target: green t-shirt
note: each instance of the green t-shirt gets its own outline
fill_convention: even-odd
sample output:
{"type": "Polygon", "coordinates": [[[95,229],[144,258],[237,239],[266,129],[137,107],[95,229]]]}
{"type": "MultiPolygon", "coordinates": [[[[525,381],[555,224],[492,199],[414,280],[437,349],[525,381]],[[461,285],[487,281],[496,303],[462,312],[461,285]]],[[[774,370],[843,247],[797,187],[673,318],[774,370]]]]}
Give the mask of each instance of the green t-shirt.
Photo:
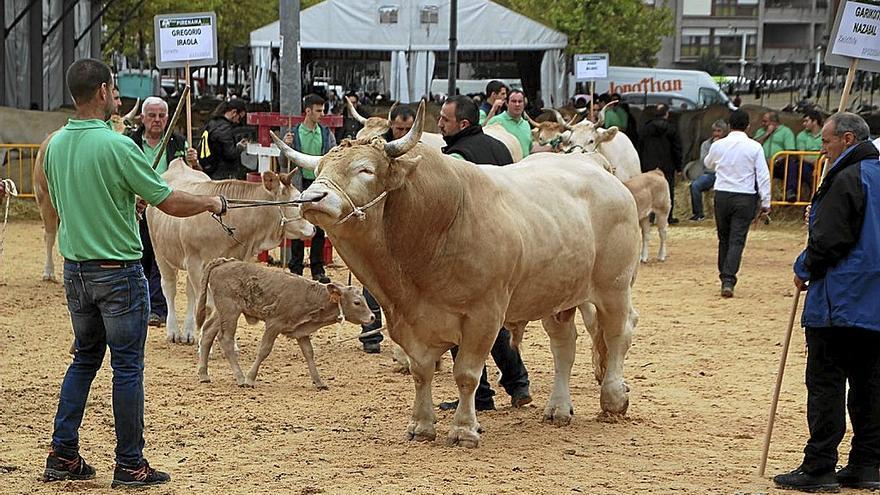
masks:
{"type": "Polygon", "coordinates": [[[522,117],[516,120],[506,111],[489,120],[486,125],[499,124],[503,127],[510,133],[517,138],[522,148],[523,158],[529,155],[532,145],[532,137],[531,128],[528,122],[522,117]]]}
{"type": "MultiPolygon", "coordinates": [[[[765,159],[769,159],[777,153],[781,151],[787,151],[796,150],[795,136],[792,130],[786,126],[780,124],[776,130],[763,144],[765,159]]],[[[761,137],[766,133],[766,129],[762,127],[755,133],[754,138],[757,139],[761,137]]]]}
{"type": "MultiPolygon", "coordinates": [[[[152,165],[159,147],[160,141],[155,148],[150,146],[145,137],[143,140],[143,152],[149,164],[152,165]]],[[[158,163],[156,169],[157,173],[161,175],[168,170],[167,153],[164,152],[158,163]]],[[[184,149],[188,149],[189,147],[188,143],[184,142],[184,149]]],[[[184,156],[181,158],[185,158],[185,154],[184,156]]]]}
{"type": "Polygon", "coordinates": [[[808,130],[804,129],[796,137],[796,146],[798,151],[819,151],[822,145],[821,132],[815,135],[811,134],[808,130]]]}
{"type": "MultiPolygon", "coordinates": [[[[310,130],[304,125],[299,125],[298,130],[300,145],[300,152],[314,156],[322,156],[323,143],[320,126],[316,126],[314,130],[310,130]]],[[[313,170],[301,169],[304,178],[314,180],[316,177],[313,170]]]]}
{"type": "Polygon", "coordinates": [[[605,113],[604,127],[607,129],[613,126],[617,126],[619,130],[624,131],[627,129],[627,123],[628,117],[625,111],[615,105],[615,106],[608,109],[605,113]]]}
{"type": "Polygon", "coordinates": [[[103,121],[70,119],[67,125],[54,135],[48,145],[44,165],[46,172],[51,200],[60,218],[59,237],[59,250],[64,258],[75,261],[104,260],[134,261],[142,258],[142,248],[135,208],[135,194],[153,205],[161,204],[173,191],[146,159],[144,154],[130,138],[116,133],[103,121]]]}
{"type": "Polygon", "coordinates": [[[488,115],[483,109],[479,109],[479,121],[480,125],[484,125],[487,119],[488,115]]]}

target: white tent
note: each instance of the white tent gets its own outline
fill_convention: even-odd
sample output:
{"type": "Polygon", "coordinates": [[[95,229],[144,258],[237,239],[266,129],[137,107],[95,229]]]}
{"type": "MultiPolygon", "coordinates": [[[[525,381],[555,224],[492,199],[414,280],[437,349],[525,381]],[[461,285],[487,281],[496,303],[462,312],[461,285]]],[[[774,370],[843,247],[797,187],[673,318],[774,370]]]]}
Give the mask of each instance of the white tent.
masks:
{"type": "MultiPolygon", "coordinates": [[[[391,52],[392,99],[407,102],[416,101],[429,90],[435,63],[434,51],[448,51],[450,1],[446,0],[427,0],[423,2],[376,0],[326,0],[303,11],[300,16],[301,49],[370,50],[391,52]]],[[[548,103],[559,104],[567,99],[564,50],[567,45],[567,36],[488,0],[458,0],[458,51],[544,51],[541,67],[541,97],[548,103]]],[[[250,43],[255,72],[253,94],[254,101],[271,100],[271,87],[267,74],[271,69],[271,48],[281,46],[279,20],[250,33],[250,43]]]]}

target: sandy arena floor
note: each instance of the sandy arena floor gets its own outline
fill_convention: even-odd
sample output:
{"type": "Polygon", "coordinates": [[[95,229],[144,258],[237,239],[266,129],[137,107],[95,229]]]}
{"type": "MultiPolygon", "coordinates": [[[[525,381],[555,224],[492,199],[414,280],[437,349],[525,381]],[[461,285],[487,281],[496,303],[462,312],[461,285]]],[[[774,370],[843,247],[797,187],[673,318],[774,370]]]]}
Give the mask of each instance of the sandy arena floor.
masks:
{"type": "MultiPolygon", "coordinates": [[[[146,455],[154,466],[171,472],[172,483],[149,491],[154,494],[402,494],[693,494],[776,493],[769,479],[755,477],[773,383],[792,297],[790,264],[804,240],[798,229],[755,230],[750,237],[735,299],[721,300],[715,266],[715,234],[711,224],[670,228],[670,260],[642,266],[636,286],[635,305],[641,316],[624,374],[632,390],[628,420],[613,424],[597,421],[598,391],[590,364],[589,338],[582,331],[572,387],[576,415],[568,428],[541,424],[541,412],[552,382],[552,362],[548,341],[539,324],[530,325],[522,351],[531,376],[534,404],[514,411],[503,391],[495,398],[500,410],[479,414],[484,432],[479,450],[468,450],[444,446],[452,413],[438,412],[438,441],[426,445],[402,440],[414,392],[410,376],[394,373],[388,345],[379,356],[362,354],[357,340],[337,343],[333,326],[318,332],[313,338],[319,369],[330,391],[315,391],[296,343],[282,338],[262,367],[255,390],[236,387],[226,360],[215,356],[210,363],[213,384],[197,383],[195,347],[166,344],[164,330],[150,330],[146,367],[146,455]]],[[[40,282],[43,247],[41,224],[21,221],[10,223],[0,267],[0,494],[43,493],[110,493],[114,445],[108,361],[95,381],[81,434],[82,453],[98,470],[97,480],[43,484],[39,480],[48,447],[60,383],[70,359],[67,353],[71,332],[62,285],[40,282]]],[[[796,467],[806,435],[803,334],[796,330],[780,404],[767,475],[796,467]]],[[[244,367],[252,361],[263,328],[243,324],[237,333],[244,367]]],[[[435,379],[434,403],[454,397],[449,358],[435,379]]],[[[346,269],[329,270],[333,280],[345,280],[346,269]]],[[[347,323],[346,336],[359,330],[347,323]]]]}

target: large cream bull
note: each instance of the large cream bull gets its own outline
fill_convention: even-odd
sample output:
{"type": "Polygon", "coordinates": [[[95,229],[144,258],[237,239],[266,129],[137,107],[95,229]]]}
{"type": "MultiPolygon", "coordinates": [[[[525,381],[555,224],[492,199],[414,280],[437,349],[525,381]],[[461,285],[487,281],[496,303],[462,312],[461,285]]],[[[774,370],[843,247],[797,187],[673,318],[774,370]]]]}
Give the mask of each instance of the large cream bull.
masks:
{"type": "Polygon", "coordinates": [[[416,396],[407,433],[411,440],[433,440],[436,436],[431,387],[436,361],[453,345],[461,346],[452,371],[461,397],[447,438],[450,444],[476,447],[480,438],[473,397],[486,358],[501,326],[511,329],[514,344],[520,343],[527,322],[540,319],[550,338],[555,365],[554,385],[543,414],[545,420],[561,426],[569,423],[573,412],[569,384],[576,348],[575,311],[580,307],[586,314],[595,310],[596,371],[601,383],[600,409],[609,414],[625,414],[629,401],[622,370],[637,316],[631,302],[631,287],[638,267],[640,236],[635,202],[627,189],[598,163],[585,166],[595,155],[573,156],[542,153],[506,167],[479,166],[449,157],[419,143],[424,117],[422,104],[411,132],[401,139],[386,143],[381,137],[343,142],[322,158],[303,155],[275,139],[288,158],[303,167],[317,169],[317,179],[302,195],[304,216],[327,231],[343,260],[380,302],[387,315],[389,334],[411,357],[416,396]]]}
{"type": "MultiPolygon", "coordinates": [[[[185,218],[172,217],[153,207],[148,208],[146,212],[151,238],[162,280],[162,290],[169,308],[167,319],[167,341],[172,342],[194,343],[195,317],[194,310],[204,263],[222,257],[248,260],[260,251],[278,246],[283,238],[304,239],[314,236],[314,227],[303,219],[298,208],[290,206],[270,206],[230,210],[223,218],[224,223],[236,230],[229,236],[224,228],[208,214],[185,218]],[[180,334],[175,308],[178,269],[187,271],[187,305],[184,329],[180,334]]],[[[195,194],[222,195],[230,199],[274,201],[290,201],[299,193],[290,181],[292,173],[279,175],[264,171],[261,184],[235,180],[212,181],[205,173],[188,168],[181,159],[174,159],[163,177],[172,188],[195,194]]]]}

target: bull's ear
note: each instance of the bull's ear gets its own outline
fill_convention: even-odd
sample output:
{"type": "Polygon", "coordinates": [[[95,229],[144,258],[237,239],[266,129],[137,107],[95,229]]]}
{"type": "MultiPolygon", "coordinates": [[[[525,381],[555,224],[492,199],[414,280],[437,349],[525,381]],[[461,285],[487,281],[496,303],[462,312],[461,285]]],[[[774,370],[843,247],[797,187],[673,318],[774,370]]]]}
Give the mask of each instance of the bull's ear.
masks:
{"type": "Polygon", "coordinates": [[[327,283],[326,287],[329,297],[332,302],[337,303],[341,300],[342,294],[341,286],[332,282],[328,284],[327,283]]]}
{"type": "Polygon", "coordinates": [[[278,175],[271,171],[267,171],[262,173],[262,182],[265,189],[270,192],[276,192],[279,188],[281,182],[278,175]]]}
{"type": "Polygon", "coordinates": [[[598,128],[597,131],[598,135],[597,140],[597,144],[599,143],[611,141],[617,134],[619,129],[615,126],[610,127],[612,128],[606,129],[598,128]]]}
{"type": "Polygon", "coordinates": [[[403,186],[409,174],[413,172],[423,157],[419,155],[412,158],[399,158],[390,160],[384,179],[384,185],[387,190],[396,190],[403,186]]]}
{"type": "Polygon", "coordinates": [[[294,167],[289,173],[285,174],[279,174],[278,176],[282,184],[288,187],[292,185],[293,181],[293,177],[295,173],[298,169],[298,167],[294,167]]]}

